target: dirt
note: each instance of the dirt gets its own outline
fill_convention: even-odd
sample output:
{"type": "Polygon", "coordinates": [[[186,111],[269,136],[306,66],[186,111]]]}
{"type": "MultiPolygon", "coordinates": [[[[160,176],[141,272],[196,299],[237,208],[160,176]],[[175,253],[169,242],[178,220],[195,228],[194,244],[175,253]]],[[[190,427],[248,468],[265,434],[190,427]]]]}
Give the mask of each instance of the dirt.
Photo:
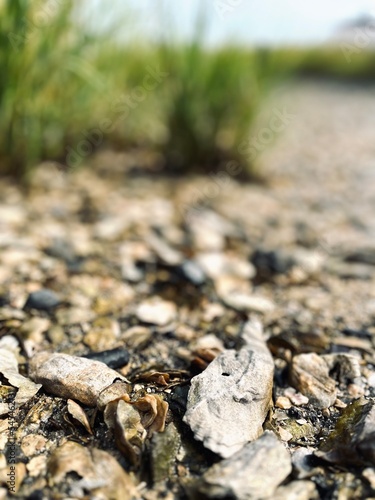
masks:
{"type": "MultiPolygon", "coordinates": [[[[313,454],[333,431],[345,406],[362,397],[373,402],[375,394],[375,361],[373,352],[375,336],[375,220],[372,212],[375,201],[375,104],[372,87],[341,85],[336,83],[305,81],[280,89],[260,119],[258,131],[250,137],[256,141],[256,158],[266,183],[254,184],[238,183],[232,169],[208,177],[168,178],[156,175],[128,175],[143,157],[141,152],[122,153],[102,152],[85,169],[67,172],[48,162],[39,166],[27,192],[6,180],[0,184],[0,285],[0,332],[3,340],[7,335],[17,339],[16,352],[20,373],[28,377],[28,360],[38,350],[79,355],[121,347],[128,351],[130,360],[120,371],[136,385],[135,392],[161,395],[169,405],[165,443],[160,432],[144,442],[140,466],[134,466],[116,445],[116,437],[106,428],[102,413],[81,405],[91,421],[92,435],[70,416],[65,399],[41,391],[16,411],[17,498],[93,498],[96,490],[98,498],[123,498],[124,492],[81,483],[86,473],[79,467],[63,472],[50,464],[60,463],[57,451],[72,440],[86,449],[106,450],[121,466],[134,486],[133,498],[187,498],[202,479],[202,474],[220,459],[195,440],[188,426],[183,423],[190,378],[201,371],[220,350],[241,347],[241,332],[246,320],[259,318],[275,362],[274,400],[281,395],[291,399],[291,408],[275,408],[264,426],[274,431],[292,455],[300,448],[309,448],[311,467],[304,477],[296,465],[281,487],[306,477],[314,483],[315,498],[334,499],[375,497],[374,463],[365,460],[359,465],[333,465],[313,454]],[[353,355],[359,364],[360,379],[346,378],[331,370],[337,393],[336,402],[328,408],[293,403],[290,373],[293,356],[310,353],[353,355]],[[24,308],[30,293],[43,287],[60,296],[60,303],[51,309],[24,308]],[[147,321],[140,320],[139,305],[156,296],[165,301],[158,306],[147,321]],[[271,128],[274,115],[285,111],[289,117],[277,133],[271,128]],[[233,294],[239,293],[258,299],[251,306],[233,302],[233,294]],[[170,375],[167,386],[150,379],[149,374],[155,371],[170,375]],[[273,130],[269,144],[259,144],[259,137],[270,137],[262,129],[273,130]],[[31,433],[35,440],[26,447],[25,438],[31,433]],[[184,267],[187,261],[193,262],[193,269],[184,267]],[[45,321],[29,324],[32,318],[45,321]],[[165,445],[174,451],[166,454],[165,445]]],[[[9,445],[9,413],[1,416],[1,497],[6,499],[9,445]]],[[[3,377],[3,401],[11,402],[15,391],[3,377]]],[[[90,466],[96,471],[101,458],[95,455],[90,466]]]]}

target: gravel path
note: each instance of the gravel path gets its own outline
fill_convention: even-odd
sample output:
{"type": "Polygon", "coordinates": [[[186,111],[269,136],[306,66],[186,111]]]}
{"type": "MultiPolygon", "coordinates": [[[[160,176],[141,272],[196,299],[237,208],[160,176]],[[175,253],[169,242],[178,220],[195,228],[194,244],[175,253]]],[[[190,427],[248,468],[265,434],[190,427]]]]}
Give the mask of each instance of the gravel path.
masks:
{"type": "Polygon", "coordinates": [[[6,498],[8,486],[21,498],[146,498],[207,498],[338,499],[375,497],[375,355],[375,221],[372,208],[375,202],[375,103],[371,87],[342,86],[336,83],[301,82],[276,93],[253,138],[266,137],[282,110],[293,116],[280,132],[272,132],[271,146],[257,153],[257,160],[268,181],[267,185],[244,185],[222,174],[181,180],[131,175],[125,178],[122,172],[145,160],[141,153],[123,154],[104,152],[92,159],[90,168],[66,173],[47,163],[38,168],[28,194],[5,181],[0,184],[0,371],[2,375],[0,414],[0,498],[6,498]],[[42,351],[80,356],[93,355],[121,373],[112,397],[103,401],[102,388],[117,379],[111,370],[100,373],[100,365],[64,356],[38,355],[42,351]],[[237,404],[260,415],[249,427],[267,431],[250,444],[238,425],[237,404]],[[92,366],[95,383],[88,399],[81,367],[92,366]],[[270,379],[263,395],[258,379],[264,358],[268,364],[264,372],[270,379]],[[270,401],[273,369],[269,351],[274,361],[273,408],[263,424],[270,401]],[[41,369],[37,362],[28,370],[30,358],[50,360],[41,369]],[[199,374],[192,392],[188,395],[191,377],[199,374]],[[15,478],[14,486],[6,483],[10,471],[15,478]],[[216,377],[225,376],[225,383],[215,385],[216,377]],[[250,368],[245,371],[239,359],[245,359],[250,368]],[[119,403],[117,390],[127,391],[119,403]],[[60,375],[52,371],[62,362],[60,375]],[[211,376],[215,397],[209,392],[211,376]]]}

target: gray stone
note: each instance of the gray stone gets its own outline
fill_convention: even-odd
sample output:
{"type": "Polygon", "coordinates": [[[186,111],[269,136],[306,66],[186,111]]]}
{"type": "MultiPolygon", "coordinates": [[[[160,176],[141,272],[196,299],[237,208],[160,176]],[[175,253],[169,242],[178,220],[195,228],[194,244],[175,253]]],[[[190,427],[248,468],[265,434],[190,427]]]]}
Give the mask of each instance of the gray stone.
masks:
{"type": "Polygon", "coordinates": [[[329,375],[329,369],[328,365],[323,358],[315,353],[297,355],[293,358],[291,368],[291,383],[296,389],[309,398],[309,402],[318,408],[327,408],[335,402],[337,393],[335,381],[329,375]]]}
{"type": "Polygon", "coordinates": [[[45,248],[45,253],[50,256],[64,261],[68,264],[71,264],[75,262],[77,258],[75,252],[74,248],[71,242],[67,240],[60,238],[55,238],[47,248],[45,248]]]}
{"type": "Polygon", "coordinates": [[[353,383],[361,387],[362,385],[360,364],[360,358],[356,356],[350,354],[344,353],[337,353],[333,354],[322,355],[322,357],[328,365],[330,372],[340,384],[346,386],[350,383],[353,383]]]}
{"type": "Polygon", "coordinates": [[[161,261],[169,265],[176,265],[180,264],[183,260],[183,255],[178,251],[169,245],[166,240],[161,237],[155,232],[151,231],[145,238],[150,247],[161,261]]]}
{"type": "Polygon", "coordinates": [[[257,312],[265,314],[273,311],[275,307],[272,301],[264,297],[255,296],[249,293],[239,292],[230,292],[232,293],[220,294],[220,298],[221,298],[225,305],[234,309],[241,312],[257,312]]]}
{"type": "Polygon", "coordinates": [[[311,478],[316,470],[313,465],[312,460],[314,457],[313,452],[315,451],[311,448],[305,447],[300,447],[295,450],[292,455],[293,474],[296,478],[301,479],[311,478]]]}
{"type": "Polygon", "coordinates": [[[183,419],[193,430],[196,439],[203,441],[204,446],[225,458],[232,455],[243,447],[246,443],[259,437],[263,431],[262,426],[272,402],[272,392],[274,365],[272,358],[265,344],[258,339],[251,340],[247,338],[247,345],[238,352],[231,350],[226,350],[213,360],[203,372],[192,379],[188,398],[187,411],[183,419]]]}
{"type": "Polygon", "coordinates": [[[63,398],[76,400],[89,406],[97,406],[99,397],[103,391],[107,389],[118,380],[124,382],[123,387],[123,392],[126,393],[126,387],[127,379],[101,362],[67,354],[42,352],[37,354],[31,359],[29,367],[29,377],[37,383],[42,385],[46,391],[63,398]]]}
{"type": "Polygon", "coordinates": [[[193,284],[198,285],[202,285],[206,281],[206,277],[201,267],[198,263],[193,260],[186,260],[181,264],[181,269],[183,273],[193,284]]]}
{"type": "Polygon", "coordinates": [[[260,438],[253,442],[248,444],[231,457],[226,459],[211,467],[204,475],[198,490],[209,498],[235,498],[239,500],[262,499],[272,498],[277,487],[290,473],[292,469],[290,455],[283,445],[272,432],[266,431],[260,438]]]}
{"type": "Polygon", "coordinates": [[[272,496],[272,500],[314,500],[320,498],[317,490],[315,484],[311,481],[303,480],[298,481],[291,481],[288,485],[277,488],[274,495],[272,496]]]}
{"type": "Polygon", "coordinates": [[[33,309],[49,311],[54,309],[61,304],[61,301],[57,294],[51,290],[47,289],[41,289],[34,292],[30,293],[24,306],[24,309],[33,309]]]}

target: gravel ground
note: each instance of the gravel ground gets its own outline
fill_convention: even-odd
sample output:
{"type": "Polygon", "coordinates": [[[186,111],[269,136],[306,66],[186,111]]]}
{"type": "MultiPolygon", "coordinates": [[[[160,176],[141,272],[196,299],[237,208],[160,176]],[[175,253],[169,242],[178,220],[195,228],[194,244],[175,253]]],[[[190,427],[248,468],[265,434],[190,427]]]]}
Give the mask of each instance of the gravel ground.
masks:
{"type": "MultiPolygon", "coordinates": [[[[135,174],[139,162],[154,162],[137,152],[128,155],[103,152],[92,159],[90,169],[66,172],[49,163],[39,166],[28,193],[5,181],[0,184],[0,372],[1,376],[0,449],[0,498],[7,498],[7,487],[20,498],[145,498],[232,498],[323,499],[375,498],[375,361],[373,352],[375,335],[375,221],[372,210],[375,199],[374,171],[375,132],[373,88],[304,81],[279,91],[260,122],[257,146],[258,163],[269,183],[249,185],[221,173],[204,178],[196,177],[185,180],[135,174]],[[220,364],[233,351],[259,352],[247,342],[247,331],[256,331],[264,349],[270,349],[275,366],[272,406],[262,427],[267,431],[248,445],[246,437],[236,453],[223,452],[218,435],[241,434],[242,419],[232,418],[227,396],[245,405],[258,403],[241,396],[254,389],[256,376],[236,375],[241,367],[230,364],[229,380],[218,388],[219,403],[214,411],[209,404],[199,423],[214,445],[200,437],[190,420],[182,421],[188,407],[213,397],[199,388],[188,396],[192,376],[211,377],[205,367],[220,364]],[[68,388],[59,389],[56,364],[48,365],[43,379],[29,366],[41,351],[82,357],[91,354],[117,370],[126,394],[102,405],[99,396],[86,400],[78,388],[87,381],[73,370],[62,377],[68,388]],[[273,117],[284,110],[291,115],[278,132],[273,131],[273,117]],[[265,152],[259,138],[271,136],[265,152]]],[[[91,365],[88,386],[102,377],[101,366],[91,365]]],[[[108,371],[108,381],[117,377],[108,371]]]]}

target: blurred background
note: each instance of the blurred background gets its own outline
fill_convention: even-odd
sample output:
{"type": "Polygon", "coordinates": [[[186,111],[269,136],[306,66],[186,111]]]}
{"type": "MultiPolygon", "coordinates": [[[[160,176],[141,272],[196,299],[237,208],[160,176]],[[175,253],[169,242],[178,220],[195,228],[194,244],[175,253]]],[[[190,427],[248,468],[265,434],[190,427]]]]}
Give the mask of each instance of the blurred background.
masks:
{"type": "Polygon", "coordinates": [[[135,1],[107,3],[102,0],[79,2],[64,0],[0,0],[0,173],[26,183],[36,165],[42,161],[53,161],[60,170],[77,168],[89,163],[98,151],[137,151],[137,167],[170,174],[207,173],[216,171],[229,161],[240,162],[245,178],[260,175],[251,154],[242,154],[240,145],[249,136],[258,116],[274,89],[293,80],[309,77],[364,82],[375,78],[375,22],[372,17],[373,1],[329,1],[318,0],[309,6],[292,0],[218,0],[171,2],[135,1]]]}

